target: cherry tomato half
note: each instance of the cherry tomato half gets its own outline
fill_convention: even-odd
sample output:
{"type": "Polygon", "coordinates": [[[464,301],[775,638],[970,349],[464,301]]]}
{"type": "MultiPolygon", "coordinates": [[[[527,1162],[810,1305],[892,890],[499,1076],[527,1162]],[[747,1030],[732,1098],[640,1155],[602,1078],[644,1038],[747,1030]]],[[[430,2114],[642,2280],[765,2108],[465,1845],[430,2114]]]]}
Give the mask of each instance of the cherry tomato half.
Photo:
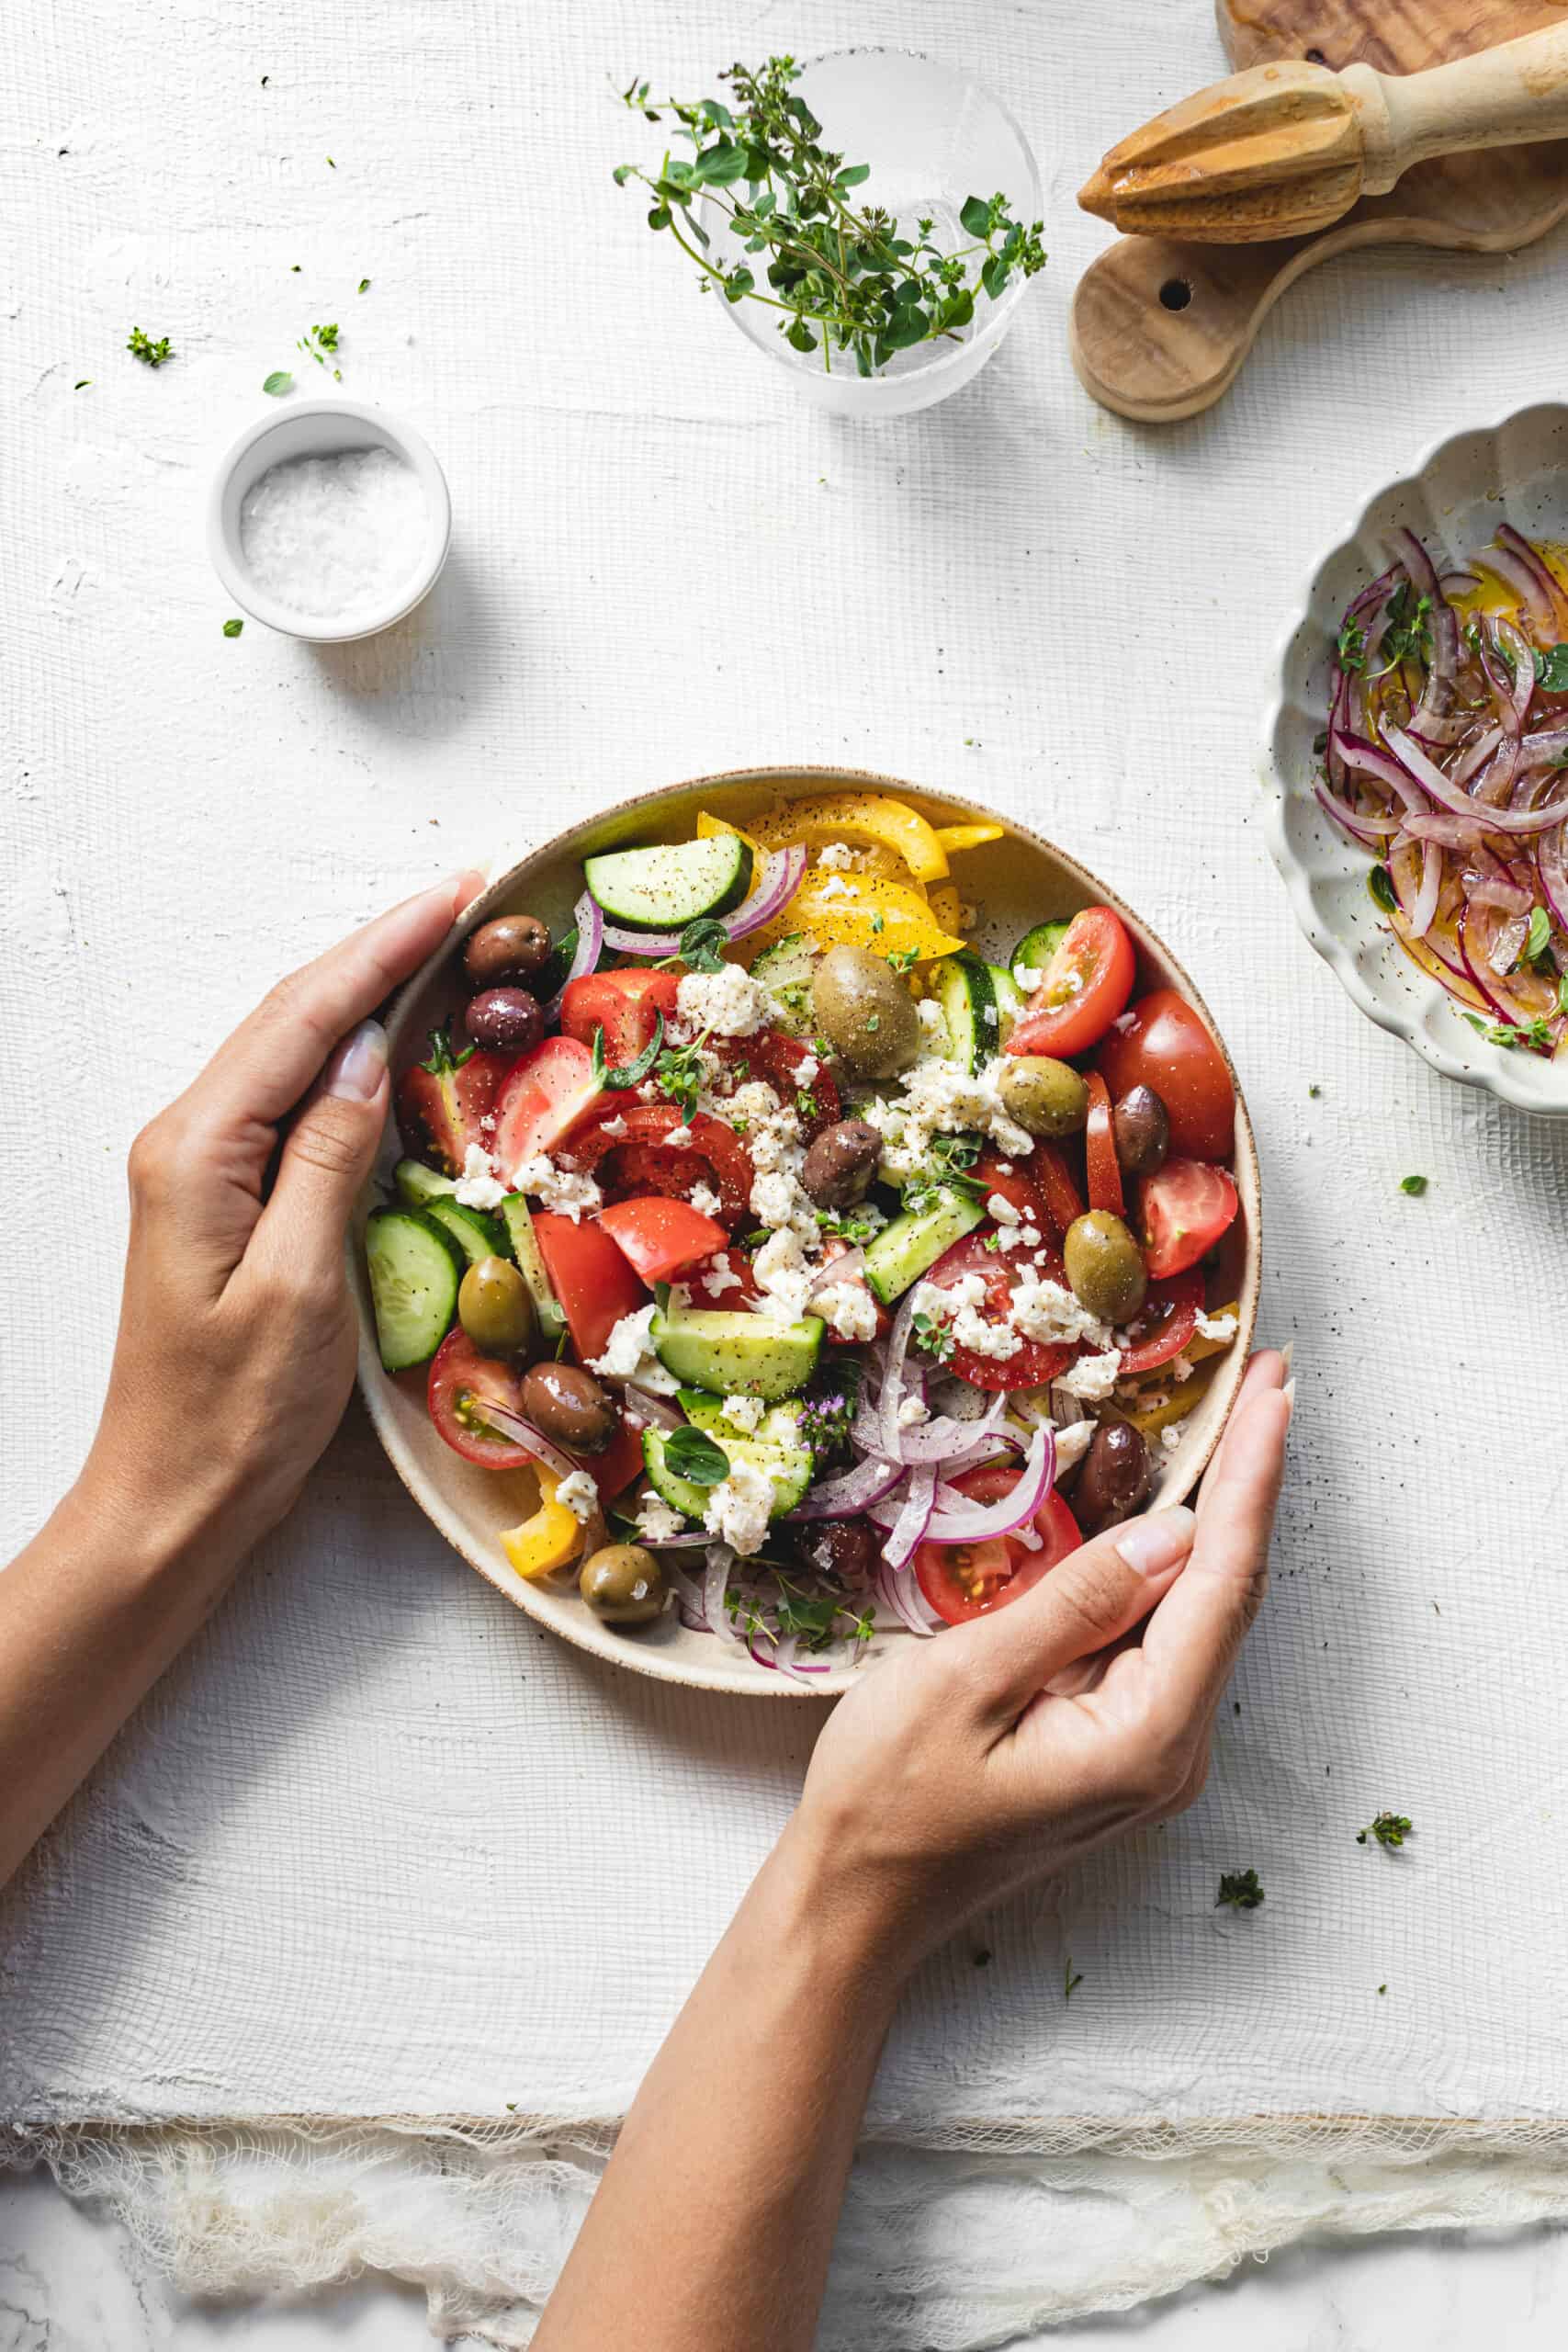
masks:
{"type": "MultiPolygon", "coordinates": [[[[1014,1534],[970,1544],[920,1543],[913,1555],[917,1579],[927,1601],[948,1624],[964,1623],[1010,1603],[1041,1581],[1044,1575],[1081,1544],[1083,1537],[1066,1503],[1053,1491],[1035,1515],[1033,1525],[1043,1541],[1032,1550],[1014,1534]]],[[[1017,1483],[1017,1465],[989,1464],[963,1473],[953,1482],[957,1491],[981,1505],[999,1500],[1017,1483]]]]}
{"type": "Polygon", "coordinates": [[[1157,1172],[1143,1180],[1139,1194],[1143,1245],[1147,1270],[1152,1279],[1162,1282],[1196,1265],[1224,1232],[1237,1215],[1238,1193],[1228,1172],[1199,1159],[1168,1159],[1157,1172]]]}
{"type": "Polygon", "coordinates": [[[700,1112],[687,1124],[674,1106],[636,1104],[624,1110],[614,1096],[604,1099],[600,1122],[581,1126],[560,1155],[564,1163],[597,1173],[601,1185],[618,1198],[658,1193],[675,1198],[688,1196],[694,1184],[711,1179],[721,1201],[721,1217],[731,1226],[747,1215],[754,1174],[750,1156],[732,1129],[722,1121],[700,1112]],[[691,1141],[674,1144],[670,1139],[682,1130],[691,1141]]]}
{"type": "Polygon", "coordinates": [[[515,1414],[521,1411],[519,1377],[504,1363],[481,1355],[460,1328],[452,1329],[432,1361],[427,1385],[427,1406],[433,1424],[445,1442],[468,1461],[495,1471],[521,1467],[532,1459],[526,1448],[486,1425],[482,1413],[487,1397],[515,1414]]]}
{"type": "Polygon", "coordinates": [[[575,1038],[558,1036],[547,1038],[513,1062],[497,1095],[493,1149],[504,1174],[513,1182],[525,1160],[547,1154],[598,1108],[613,1100],[593,1082],[590,1048],[575,1038]]]}
{"type": "MultiPolygon", "coordinates": [[[[1011,1262],[1011,1252],[987,1248],[987,1237],[997,1229],[987,1225],[956,1242],[931,1269],[924,1280],[939,1288],[949,1289],[968,1274],[979,1274],[986,1285],[986,1298],[979,1310],[988,1321],[1000,1325],[1007,1317],[1017,1282],[1043,1275],[1062,1282],[1064,1272],[1052,1246],[1046,1242],[1047,1266],[1036,1268],[1032,1251],[1020,1268],[1011,1262]]],[[[991,1392],[1035,1387],[1055,1377],[1074,1357],[1075,1348],[1023,1340],[1014,1354],[995,1358],[956,1342],[942,1361],[944,1369],[976,1386],[991,1392]]]]}
{"type": "Polygon", "coordinates": [[[1194,1269],[1148,1289],[1142,1308],[1128,1328],[1128,1343],[1120,1364],[1122,1377],[1134,1377],[1155,1369],[1177,1356],[1191,1338],[1205,1300],[1201,1275],[1194,1269]]]}
{"type": "Polygon", "coordinates": [[[1090,1071],[1087,1079],[1089,1104],[1085,1132],[1086,1166],[1090,1209],[1107,1211],[1120,1217],[1125,1213],[1120,1165],[1114,1143],[1111,1100],[1105,1080],[1098,1072],[1090,1071]]]}
{"type": "Polygon", "coordinates": [[[412,1148],[421,1138],[449,1174],[461,1173],[469,1145],[491,1148],[497,1091],[513,1067],[513,1057],[489,1049],[471,1050],[459,1062],[445,1056],[446,1067],[436,1072],[422,1062],[407,1072],[398,1086],[398,1116],[406,1144],[412,1148]]]}
{"type": "Polygon", "coordinates": [[[815,1048],[780,1030],[767,1030],[737,1039],[709,1039],[708,1049],[735,1068],[737,1082],[742,1082],[740,1066],[748,1079],[761,1078],[773,1086],[784,1102],[799,1111],[807,1141],[822,1127],[836,1123],[841,1115],[840,1097],[835,1078],[815,1048]],[[803,1064],[811,1074],[803,1079],[800,1073],[803,1064]]]}
{"type": "Polygon", "coordinates": [[[1164,1103],[1169,1123],[1169,1148],[1173,1153],[1202,1159],[1228,1159],[1234,1148],[1235,1091],[1226,1062],[1198,1014],[1173,990],[1162,988],[1138,1000],[1100,1048],[1097,1065],[1115,1102],[1141,1083],[1154,1089],[1164,1103]]]}
{"type": "Polygon", "coordinates": [[[630,969],[584,975],[568,984],[559,1011],[561,1033],[592,1047],[596,1031],[604,1030],[604,1061],[613,1069],[633,1062],[654,1040],[660,1013],[668,1023],[676,1012],[679,976],[671,970],[630,969]]]}
{"type": "Polygon", "coordinates": [[[671,1280],[697,1261],[705,1260],[728,1241],[725,1227],[683,1200],[658,1194],[612,1204],[600,1212],[595,1221],[609,1234],[645,1283],[650,1284],[671,1280]]]}
{"type": "Polygon", "coordinates": [[[1052,957],[1041,985],[1011,1031],[1005,1050],[1011,1055],[1066,1057],[1088,1051],[1101,1038],[1126,1004],[1136,975],[1134,944],[1119,917],[1108,907],[1089,907],[1076,914],[1052,957]]]}

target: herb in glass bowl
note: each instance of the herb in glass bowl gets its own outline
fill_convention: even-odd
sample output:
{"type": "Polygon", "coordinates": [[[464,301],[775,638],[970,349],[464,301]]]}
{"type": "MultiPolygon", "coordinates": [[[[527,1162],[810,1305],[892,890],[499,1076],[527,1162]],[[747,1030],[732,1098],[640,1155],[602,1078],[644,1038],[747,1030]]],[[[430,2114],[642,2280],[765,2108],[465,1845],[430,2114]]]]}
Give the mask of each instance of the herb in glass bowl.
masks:
{"type": "Polygon", "coordinates": [[[830,373],[835,352],[849,355],[863,378],[881,373],[897,354],[927,342],[964,342],[981,294],[995,302],[1015,277],[1030,277],[1044,266],[1041,222],[1018,222],[1004,194],[966,197],[956,216],[965,242],[944,251],[933,215],[904,223],[883,207],[854,199],[871,171],[823,144],[824,128],[795,86],[801,69],[788,55],[771,58],[760,71],[737,63],[718,78],[731,85],[732,106],[715,98],[650,101],[649,83],[636,78],[619,95],[626,107],[656,124],[672,124],[671,141],[693,150],[689,156],[667,151],[656,170],[625,163],[614,172],[618,186],[640,181],[652,194],[649,227],[671,233],[710,287],[733,304],[751,300],[780,311],[779,331],[796,352],[819,355],[830,373]],[[712,254],[710,235],[696,214],[699,202],[712,203],[744,257],[728,266],[712,254]]]}

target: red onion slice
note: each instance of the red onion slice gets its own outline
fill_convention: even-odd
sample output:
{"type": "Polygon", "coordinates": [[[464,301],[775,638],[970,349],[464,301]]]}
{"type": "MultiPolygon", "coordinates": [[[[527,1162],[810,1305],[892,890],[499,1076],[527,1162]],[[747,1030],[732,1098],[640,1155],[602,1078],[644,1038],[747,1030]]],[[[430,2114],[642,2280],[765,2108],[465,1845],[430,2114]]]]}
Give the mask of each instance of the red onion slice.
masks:
{"type": "Polygon", "coordinates": [[[1497,548],[1514,557],[1529,585],[1532,614],[1545,631],[1555,632],[1559,627],[1561,591],[1555,579],[1531,542],[1507,522],[1499,526],[1495,537],[1497,548]]]}
{"type": "Polygon", "coordinates": [[[1568,753],[1568,727],[1559,727],[1552,729],[1539,731],[1522,739],[1519,748],[1520,763],[1525,767],[1559,764],[1568,753]]]}
{"type": "Polygon", "coordinates": [[[874,1457],[858,1464],[853,1469],[813,1487],[797,1507],[785,1515],[791,1521],[843,1519],[863,1515],[870,1506],[887,1497],[905,1476],[907,1467],[900,1462],[889,1463],[874,1457]]]}
{"type": "MultiPolygon", "coordinates": [[[[1477,803],[1451,782],[1402,729],[1389,723],[1383,731],[1392,752],[1418,786],[1446,808],[1463,816],[1474,818],[1477,803]]],[[[1568,795],[1545,808],[1524,811],[1499,808],[1488,812],[1484,823],[1488,831],[1517,835],[1546,831],[1568,816],[1568,795]]]]}
{"type": "Polygon", "coordinates": [[[1397,761],[1358,736],[1341,733],[1336,740],[1338,754],[1347,767],[1369,774],[1393,791],[1407,808],[1418,811],[1424,805],[1420,792],[1397,761]]]}
{"type": "Polygon", "coordinates": [[[1396,813],[1381,815],[1357,811],[1338,798],[1320,781],[1314,787],[1314,797],[1335,821],[1375,853],[1380,849],[1380,838],[1398,831],[1408,812],[1403,809],[1396,813]]]}
{"type": "Polygon", "coordinates": [[[685,1426],[685,1416],[668,1400],[628,1382],[624,1391],[626,1404],[629,1409],[638,1415],[645,1425],[652,1425],[667,1430],[685,1426]]]}
{"type": "MultiPolygon", "coordinates": [[[[806,846],[798,845],[781,850],[769,858],[754,892],[739,910],[721,919],[723,931],[732,942],[746,936],[779,914],[796,892],[803,879],[809,853],[806,846]]],[[[658,933],[606,925],[604,931],[604,942],[619,952],[655,960],[665,960],[680,954],[680,933],[658,933]]]]}
{"type": "Polygon", "coordinates": [[[879,1450],[885,1457],[899,1459],[900,1425],[898,1412],[905,1396],[904,1365],[912,1332],[915,1302],[922,1285],[918,1281],[906,1294],[897,1310],[888,1340],[879,1408],[881,1441],[879,1450]]]}
{"type": "Polygon", "coordinates": [[[825,1260],[815,1272],[807,1284],[805,1297],[808,1301],[822,1288],[840,1281],[852,1281],[861,1273],[865,1262],[865,1250],[858,1246],[842,1252],[838,1258],[825,1260]]]}
{"type": "Polygon", "coordinates": [[[578,940],[569,969],[561,989],[544,1008],[547,1023],[558,1016],[566,989],[573,980],[596,969],[604,937],[604,915],[589,892],[583,891],[572,911],[578,933],[578,940]]]}
{"type": "Polygon", "coordinates": [[[1560,826],[1555,832],[1541,839],[1536,846],[1537,869],[1545,900],[1558,926],[1568,934],[1568,830],[1560,826]]]}
{"type": "Polygon", "coordinates": [[[889,1568],[885,1562],[878,1569],[872,1585],[873,1594],[908,1631],[921,1637],[929,1637],[941,1630],[940,1623],[922,1614],[923,1600],[908,1570],[889,1568]]]}
{"type": "Polygon", "coordinates": [[[884,1559],[891,1569],[902,1568],[922,1539],[932,1514],[937,1473],[934,1465],[920,1465],[909,1473],[907,1498],[884,1548],[884,1559]]]}
{"type": "Polygon", "coordinates": [[[703,1588],[704,1612],[709,1632],[736,1646],[742,1646],[739,1634],[724,1605],[727,1589],[736,1564],[736,1555],[731,1547],[723,1543],[710,1543],[703,1588]]]}
{"type": "Polygon", "coordinates": [[[983,1418],[968,1422],[946,1415],[900,1430],[900,1455],[909,1464],[929,1461],[956,1464],[980,1451],[993,1449],[1010,1399],[1006,1391],[994,1395],[983,1418]]]}
{"type": "Polygon", "coordinates": [[[1054,1485],[1055,1466],[1055,1432],[1043,1423],[1035,1431],[1019,1479],[1008,1494],[991,1505],[966,1503],[962,1510],[946,1510],[931,1512],[925,1532],[928,1539],[943,1543],[978,1543],[1010,1533],[1025,1520],[1032,1520],[1046,1499],[1054,1485]]]}
{"type": "Polygon", "coordinates": [[[1495,547],[1487,548],[1484,560],[1488,570],[1514,594],[1529,616],[1532,626],[1550,628],[1555,624],[1530,566],[1506,548],[1495,547]]]}
{"type": "Polygon", "coordinates": [[[559,1481],[570,1476],[582,1466],[551,1442],[532,1424],[498,1401],[486,1397],[483,1401],[483,1418],[486,1422],[524,1447],[559,1481]]]}

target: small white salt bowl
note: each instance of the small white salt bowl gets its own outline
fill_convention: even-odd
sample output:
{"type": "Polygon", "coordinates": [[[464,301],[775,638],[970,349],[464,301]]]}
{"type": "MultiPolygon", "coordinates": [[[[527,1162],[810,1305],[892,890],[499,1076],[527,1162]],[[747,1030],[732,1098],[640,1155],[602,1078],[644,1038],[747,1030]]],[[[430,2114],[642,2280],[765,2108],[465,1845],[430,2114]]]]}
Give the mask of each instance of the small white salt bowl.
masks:
{"type": "Polygon", "coordinates": [[[413,427],[373,406],[340,398],[296,401],[259,418],[235,439],[217,469],[209,501],[208,542],[212,564],[231,594],[250,616],[284,634],[313,643],[348,642],[376,635],[406,616],[432,589],[445,566],[452,536],[450,498],[443,470],[427,443],[413,427]],[[243,549],[241,525],[243,502],[260,479],[276,465],[304,458],[326,458],[378,448],[385,449],[411,469],[423,491],[426,513],[424,540],[417,562],[389,593],[375,594],[345,613],[324,616],[280,600],[254,579],[243,549]]]}

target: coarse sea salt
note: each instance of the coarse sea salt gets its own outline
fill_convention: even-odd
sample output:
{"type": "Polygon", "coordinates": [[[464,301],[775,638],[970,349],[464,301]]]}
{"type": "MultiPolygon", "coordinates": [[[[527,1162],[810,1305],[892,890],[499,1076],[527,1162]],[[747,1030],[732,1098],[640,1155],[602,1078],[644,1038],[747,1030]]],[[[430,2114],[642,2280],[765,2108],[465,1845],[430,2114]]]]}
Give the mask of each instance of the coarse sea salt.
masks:
{"type": "Polygon", "coordinates": [[[412,469],[388,448],[374,447],[283,460],[263,474],[243,499],[240,520],[241,547],[246,566],[257,588],[297,613],[335,619],[385,603],[412,580],[423,550],[428,525],[426,494],[412,469]]]}

